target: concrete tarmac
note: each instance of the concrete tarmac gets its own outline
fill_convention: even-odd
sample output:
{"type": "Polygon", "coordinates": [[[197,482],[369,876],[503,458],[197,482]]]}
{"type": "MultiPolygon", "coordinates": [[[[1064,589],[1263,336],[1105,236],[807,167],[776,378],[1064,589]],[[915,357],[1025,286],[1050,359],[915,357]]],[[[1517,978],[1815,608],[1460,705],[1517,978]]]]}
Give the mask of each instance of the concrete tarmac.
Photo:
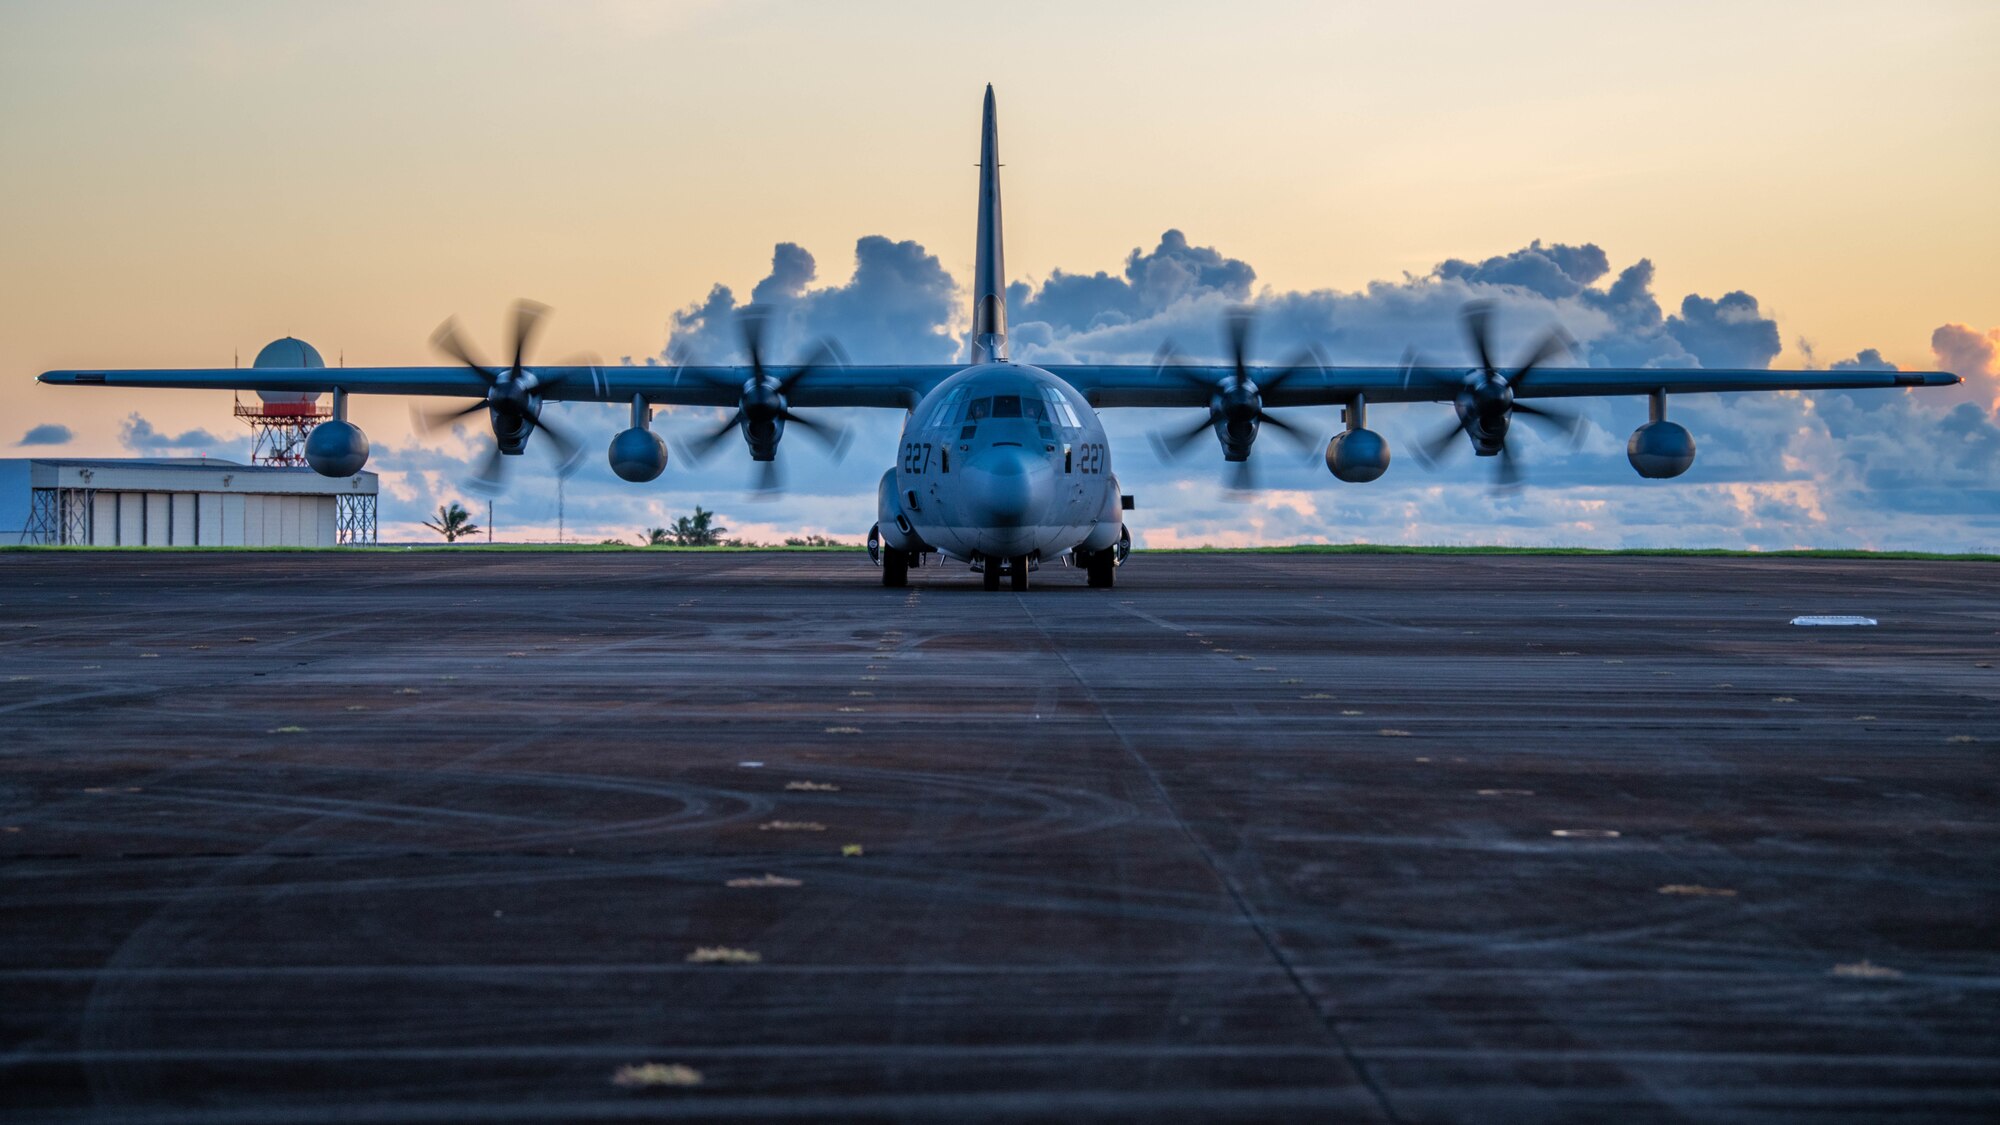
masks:
{"type": "Polygon", "coordinates": [[[10,1121],[187,1122],[585,1121],[635,1119],[1991,1122],[2000,1109],[2000,564],[1719,558],[1136,555],[1110,591],[1048,569],[1029,593],[984,593],[964,570],[921,570],[893,591],[855,554],[465,553],[4,553],[0,562],[0,1114],[10,1121]],[[1795,628],[1797,614],[1867,614],[1874,628],[1795,628]]]}

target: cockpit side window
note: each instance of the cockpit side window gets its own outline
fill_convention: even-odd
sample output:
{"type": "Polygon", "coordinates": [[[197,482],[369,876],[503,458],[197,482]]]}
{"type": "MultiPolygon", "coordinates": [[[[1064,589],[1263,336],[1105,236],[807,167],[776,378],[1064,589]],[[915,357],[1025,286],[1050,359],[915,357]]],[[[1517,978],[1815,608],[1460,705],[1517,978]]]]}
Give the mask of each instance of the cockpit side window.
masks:
{"type": "Polygon", "coordinates": [[[935,428],[946,426],[951,423],[965,395],[965,389],[961,388],[952,392],[942,400],[934,410],[928,422],[928,427],[935,428]]]}
{"type": "Polygon", "coordinates": [[[1044,389],[1051,420],[1060,425],[1070,428],[1078,428],[1082,425],[1062,394],[1051,388],[1044,389]]]}

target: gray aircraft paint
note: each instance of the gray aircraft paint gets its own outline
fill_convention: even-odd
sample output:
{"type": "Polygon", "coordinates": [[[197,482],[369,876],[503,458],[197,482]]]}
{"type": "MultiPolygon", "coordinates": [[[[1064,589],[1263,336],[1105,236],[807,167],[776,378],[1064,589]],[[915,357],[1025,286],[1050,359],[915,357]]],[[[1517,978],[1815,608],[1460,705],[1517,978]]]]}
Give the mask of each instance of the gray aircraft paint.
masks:
{"type": "Polygon", "coordinates": [[[1106,433],[1089,403],[1073,386],[1042,368],[1007,361],[1004,252],[995,96],[989,84],[983,104],[971,367],[944,380],[924,396],[906,419],[891,488],[883,488],[883,535],[890,546],[905,550],[929,547],[959,560],[1054,559],[1076,548],[1105,549],[1117,541],[1122,518],[1106,433]],[[1021,404],[1014,416],[970,417],[976,404],[1011,399],[1021,404]],[[900,532],[906,522],[914,534],[900,532]]]}

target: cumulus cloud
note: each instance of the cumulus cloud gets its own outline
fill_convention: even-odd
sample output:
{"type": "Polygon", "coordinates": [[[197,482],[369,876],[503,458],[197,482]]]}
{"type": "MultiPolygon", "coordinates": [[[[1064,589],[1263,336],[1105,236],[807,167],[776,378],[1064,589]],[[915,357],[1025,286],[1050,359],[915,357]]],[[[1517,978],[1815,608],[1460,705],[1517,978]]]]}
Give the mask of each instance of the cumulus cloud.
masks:
{"type": "Polygon", "coordinates": [[[1830,365],[1832,370],[1891,371],[1899,370],[1896,364],[1886,361],[1879,350],[1874,348],[1867,348],[1859,352],[1855,357],[1837,361],[1830,365]]]}
{"type": "Polygon", "coordinates": [[[1596,244],[1541,243],[1480,260],[1448,259],[1424,275],[1371,283],[1362,290],[1252,291],[1254,268],[1213,248],[1191,245],[1179,231],[1168,231],[1152,255],[1134,250],[1123,276],[1054,273],[1041,287],[1013,286],[1013,342],[1017,358],[1042,362],[1145,362],[1168,340],[1197,358],[1221,358],[1223,313],[1229,305],[1249,300],[1258,307],[1258,358],[1275,363],[1308,347],[1323,349],[1344,363],[1395,363],[1408,347],[1430,363],[1469,359],[1457,317],[1466,302],[1479,297],[1498,305],[1496,346],[1502,358],[1519,354],[1554,323],[1580,342],[1576,361],[1601,366],[1765,366],[1776,353],[1777,328],[1748,294],[1729,294],[1715,301],[1691,295],[1678,316],[1666,316],[1652,290],[1654,266],[1645,258],[1626,266],[1612,280],[1610,255],[1596,244]],[[1177,288],[1147,290],[1135,280],[1162,269],[1160,262],[1201,266],[1173,271],[1189,279],[1177,288]]]}
{"type": "Polygon", "coordinates": [[[69,443],[75,436],[73,431],[65,425],[53,423],[46,423],[32,426],[16,444],[20,446],[38,446],[61,445],[69,443]]]}
{"type": "Polygon", "coordinates": [[[1931,346],[1941,368],[1959,374],[1965,381],[1965,397],[1981,405],[2000,406],[2000,347],[2000,327],[1982,333],[1963,324],[1948,323],[1933,331],[1931,346]]]}
{"type": "MultiPolygon", "coordinates": [[[[811,288],[818,269],[811,253],[794,243],[780,243],[775,249],[770,272],[752,288],[751,302],[769,306],[768,343],[772,362],[785,362],[802,354],[817,337],[836,336],[851,357],[877,363],[933,363],[950,361],[959,348],[950,328],[959,290],[938,259],[917,243],[867,235],[856,243],[854,274],[845,284],[811,288]]],[[[704,299],[673,314],[670,343],[662,358],[714,363],[733,362],[742,358],[736,314],[741,308],[731,287],[717,283],[704,299]]]]}
{"type": "MultiPolygon", "coordinates": [[[[1133,529],[1143,544],[1347,541],[1679,546],[2000,548],[2000,376],[1994,373],[2000,334],[1947,324],[1932,340],[1941,366],[1982,381],[1977,394],[1901,391],[1675,397],[1670,411],[1701,443],[1695,469],[1675,482],[1642,481],[1625,463],[1624,436],[1646,418],[1642,399],[1575,400],[1586,420],[1582,448],[1519,426],[1515,438],[1533,486],[1502,495],[1486,489],[1491,463],[1462,454],[1434,474],[1419,470],[1406,451],[1449,417],[1436,404],[1378,407],[1369,416],[1397,453],[1389,475],[1366,487],[1337,483],[1318,460],[1267,440],[1253,454],[1269,493],[1312,503],[1242,504],[1222,489],[1219,454],[1163,466],[1148,451],[1147,434],[1186,415],[1107,410],[1120,483],[1141,498],[1133,529]]],[[[1577,340],[1573,362],[1590,366],[1767,367],[1780,352],[1778,325],[1751,293],[1691,294],[1663,307],[1650,258],[1617,261],[1600,245],[1535,242],[1507,253],[1444,260],[1426,273],[1375,282],[1357,291],[1259,289],[1252,264],[1170,229],[1114,270],[1063,270],[1009,287],[1013,355],[1027,362],[1148,362],[1168,340],[1199,358],[1221,358],[1225,310],[1247,301],[1259,312],[1252,359],[1276,363],[1311,345],[1337,362],[1392,364],[1411,346],[1429,363],[1470,362],[1457,314],[1471,298],[1495,303],[1496,350],[1505,363],[1554,325],[1577,340]]],[[[888,464],[901,420],[888,412],[849,411],[854,453],[838,464],[807,442],[786,442],[780,453],[798,490],[764,504],[750,503],[748,458],[720,456],[697,468],[678,456],[660,483],[637,487],[614,481],[596,457],[566,489],[571,532],[622,534],[701,504],[723,511],[729,525],[859,536],[873,519],[874,483],[888,464]]],[[[822,285],[813,255],[798,244],[781,243],[749,299],[773,308],[773,356],[788,360],[819,335],[837,336],[857,362],[946,362],[964,357],[965,292],[922,245],[873,236],[857,241],[852,278],[822,285]]],[[[666,356],[728,362],[738,359],[735,292],[720,284],[673,316],[666,356]]],[[[518,514],[552,527],[556,487],[543,473],[522,473],[511,502],[518,514]]],[[[712,425],[711,412],[675,412],[660,427],[671,435],[712,425]]],[[[428,503],[452,487],[452,473],[436,469],[410,493],[428,503]]],[[[1324,435],[1337,428],[1336,411],[1292,411],[1292,418],[1324,435]]],[[[1832,367],[1889,369],[1873,347],[1832,367]]],[[[590,407],[565,406],[577,428],[592,428],[590,407]]],[[[612,411],[597,429],[618,428],[612,411]]]]}
{"type": "Polygon", "coordinates": [[[1052,329],[1076,332],[1131,323],[1153,317],[1174,306],[1214,297],[1236,302],[1248,299],[1256,274],[1248,263],[1224,256],[1216,249],[1191,245],[1181,230],[1169,229],[1151,253],[1135,247],[1128,256],[1121,277],[1101,271],[1086,275],[1056,270],[1037,288],[1018,282],[1009,287],[1009,319],[1016,324],[1048,324],[1052,329]]]}
{"type": "Polygon", "coordinates": [[[1969,378],[1977,376],[1993,377],[2000,369],[1996,367],[1996,351],[2000,351],[2000,328],[1983,333],[1962,324],[1948,323],[1934,330],[1931,346],[1940,363],[1946,368],[1969,378]]]}
{"type": "Polygon", "coordinates": [[[1700,362],[1700,366],[1711,368],[1766,368],[1782,349],[1776,323],[1762,316],[1757,299],[1744,291],[1733,291],[1714,301],[1691,293],[1682,302],[1680,315],[1666,318],[1666,332],[1700,362]]]}
{"type": "Polygon", "coordinates": [[[1609,272],[1608,255],[1594,243],[1576,247],[1560,244],[1545,247],[1540,240],[1535,240],[1529,247],[1474,263],[1451,258],[1434,269],[1436,277],[1462,280],[1469,283],[1508,286],[1527,290],[1551,299],[1574,297],[1609,272]]]}

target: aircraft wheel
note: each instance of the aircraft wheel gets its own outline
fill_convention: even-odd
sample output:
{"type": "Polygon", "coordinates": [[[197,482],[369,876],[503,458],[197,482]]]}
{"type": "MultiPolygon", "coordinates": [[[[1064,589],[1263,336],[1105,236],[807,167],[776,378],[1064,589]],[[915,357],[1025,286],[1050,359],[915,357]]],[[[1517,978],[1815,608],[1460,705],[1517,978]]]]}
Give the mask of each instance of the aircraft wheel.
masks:
{"type": "Polygon", "coordinates": [[[1093,552],[1086,561],[1087,583],[1090,587],[1103,588],[1112,588],[1115,583],[1116,556],[1111,550],[1093,552]]]}
{"type": "Polygon", "coordinates": [[[908,552],[895,548],[885,546],[882,551],[882,582],[885,587],[900,588],[907,586],[908,577],[909,556],[908,552]]]}
{"type": "Polygon", "coordinates": [[[1000,562],[996,559],[988,559],[985,564],[982,576],[984,590],[997,591],[1000,587],[1000,562]]]}
{"type": "Polygon", "coordinates": [[[1010,561],[1011,590],[1018,592],[1025,591],[1030,588],[1029,569],[1029,560],[1025,557],[1016,557],[1010,561]]]}

